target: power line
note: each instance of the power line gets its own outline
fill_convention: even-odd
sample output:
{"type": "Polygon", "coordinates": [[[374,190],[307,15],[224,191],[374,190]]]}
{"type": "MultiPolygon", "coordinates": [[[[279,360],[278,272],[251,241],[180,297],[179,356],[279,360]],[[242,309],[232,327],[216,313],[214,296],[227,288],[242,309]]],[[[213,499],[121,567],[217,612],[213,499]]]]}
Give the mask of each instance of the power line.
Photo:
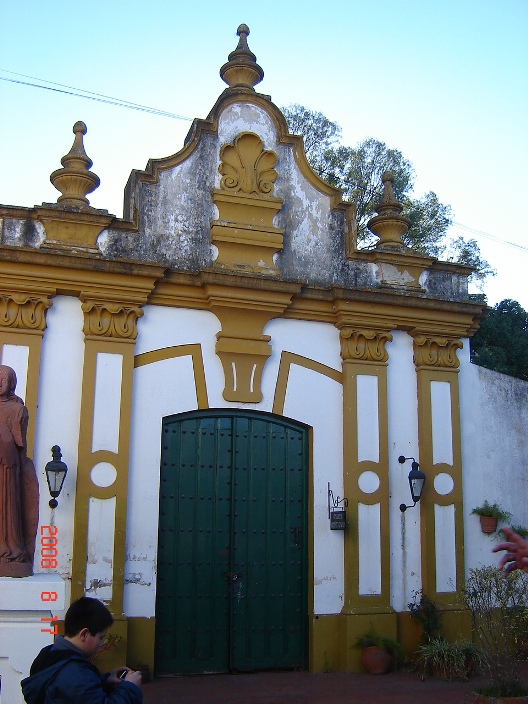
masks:
{"type": "Polygon", "coordinates": [[[193,122],[191,118],[155,108],[109,96],[42,79],[6,70],[0,68],[0,71],[30,79],[32,81],[39,81],[50,85],[43,85],[0,76],[0,80],[30,87],[38,88],[104,103],[175,119],[183,120],[193,122]],[[50,86],[60,86],[56,88],[50,86]]]}
{"type": "Polygon", "coordinates": [[[515,242],[504,240],[490,233],[475,229],[457,222],[453,221],[452,225],[480,236],[502,244],[514,247],[519,249],[523,251],[528,251],[528,247],[515,242]]]}

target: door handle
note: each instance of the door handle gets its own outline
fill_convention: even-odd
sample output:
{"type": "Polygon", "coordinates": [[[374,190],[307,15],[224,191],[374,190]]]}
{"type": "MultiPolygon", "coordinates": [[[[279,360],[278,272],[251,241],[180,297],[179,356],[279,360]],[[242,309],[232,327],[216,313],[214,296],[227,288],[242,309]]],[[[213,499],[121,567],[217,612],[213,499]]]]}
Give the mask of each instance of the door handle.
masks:
{"type": "Polygon", "coordinates": [[[295,545],[299,547],[301,544],[301,539],[302,529],[300,526],[296,526],[291,528],[291,532],[293,533],[295,545]]]}

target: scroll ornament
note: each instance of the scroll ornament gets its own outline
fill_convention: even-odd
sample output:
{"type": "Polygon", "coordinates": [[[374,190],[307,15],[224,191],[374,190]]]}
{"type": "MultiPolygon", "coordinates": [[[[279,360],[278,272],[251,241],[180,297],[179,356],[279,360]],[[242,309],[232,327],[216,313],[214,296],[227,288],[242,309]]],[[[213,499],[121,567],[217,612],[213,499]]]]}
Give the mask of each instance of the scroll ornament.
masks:
{"type": "Polygon", "coordinates": [[[421,335],[414,336],[414,360],[416,367],[431,367],[457,369],[460,363],[456,352],[464,346],[461,341],[457,339],[451,339],[443,337],[428,337],[421,335]]]}
{"type": "Polygon", "coordinates": [[[12,328],[28,330],[38,330],[43,331],[47,325],[45,319],[46,311],[51,305],[50,300],[46,297],[32,296],[22,293],[0,293],[0,327],[12,328]]]}
{"type": "Polygon", "coordinates": [[[91,336],[117,338],[135,340],[137,336],[137,319],[143,315],[143,311],[137,306],[127,306],[117,303],[98,303],[91,301],[87,301],[82,304],[82,309],[85,315],[84,330],[85,335],[91,336]]]}
{"type": "Polygon", "coordinates": [[[385,345],[393,339],[391,334],[387,332],[379,332],[368,330],[357,330],[346,327],[341,329],[340,335],[341,339],[341,355],[343,360],[350,360],[381,363],[388,361],[388,354],[385,345]]]}
{"type": "Polygon", "coordinates": [[[264,150],[262,141],[258,135],[250,132],[243,132],[236,137],[233,143],[222,146],[220,153],[221,162],[218,170],[222,175],[221,188],[234,193],[240,192],[248,194],[269,196],[273,194],[274,182],[278,175],[274,168],[277,162],[277,155],[272,150],[264,150]]]}

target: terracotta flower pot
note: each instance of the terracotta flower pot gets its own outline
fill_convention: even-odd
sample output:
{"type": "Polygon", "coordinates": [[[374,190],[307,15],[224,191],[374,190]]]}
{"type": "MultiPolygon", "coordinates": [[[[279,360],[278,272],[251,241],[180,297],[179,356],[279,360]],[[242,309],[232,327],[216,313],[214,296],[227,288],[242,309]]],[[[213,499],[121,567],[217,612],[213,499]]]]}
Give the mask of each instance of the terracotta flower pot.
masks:
{"type": "Polygon", "coordinates": [[[478,518],[480,518],[481,531],[486,534],[494,533],[497,529],[497,522],[498,524],[497,518],[490,516],[486,516],[482,515],[478,518]]]}
{"type": "Polygon", "coordinates": [[[361,659],[364,669],[371,674],[384,674],[388,672],[392,664],[392,656],[385,650],[377,646],[369,646],[362,649],[362,657],[361,659]]]}

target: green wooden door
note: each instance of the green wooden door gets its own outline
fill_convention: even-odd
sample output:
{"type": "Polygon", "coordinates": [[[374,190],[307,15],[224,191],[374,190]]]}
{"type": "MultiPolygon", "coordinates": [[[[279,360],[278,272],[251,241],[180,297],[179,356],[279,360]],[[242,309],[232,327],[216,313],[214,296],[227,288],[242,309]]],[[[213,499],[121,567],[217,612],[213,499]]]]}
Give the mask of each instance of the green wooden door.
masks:
{"type": "Polygon", "coordinates": [[[186,673],[285,668],[304,668],[306,664],[307,586],[307,435],[304,427],[264,413],[223,411],[190,412],[163,420],[156,613],[156,669],[158,673],[186,673]]]}

